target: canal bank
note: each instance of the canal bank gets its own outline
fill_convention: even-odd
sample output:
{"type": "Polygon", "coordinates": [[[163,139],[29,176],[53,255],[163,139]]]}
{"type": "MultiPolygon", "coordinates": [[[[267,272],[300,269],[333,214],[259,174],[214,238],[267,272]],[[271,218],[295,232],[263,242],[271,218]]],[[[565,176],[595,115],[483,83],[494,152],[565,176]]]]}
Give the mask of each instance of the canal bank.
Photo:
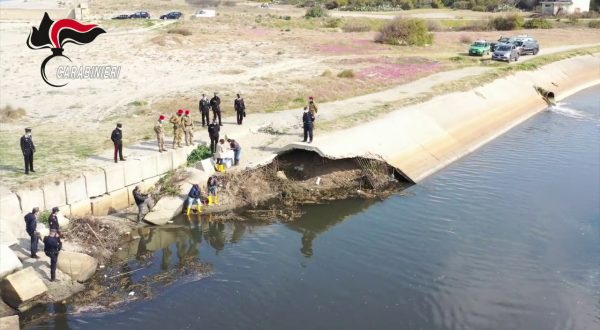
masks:
{"type": "MultiPolygon", "coordinates": [[[[142,260],[147,267],[128,276],[131,286],[145,278],[185,266],[188,257],[212,264],[213,276],[199,280],[185,276],[173,285],[158,289],[152,300],[133,302],[111,313],[87,313],[70,304],[47,305],[51,319],[28,325],[24,329],[92,329],[109,327],[115,330],[139,327],[147,329],[190,329],[208,325],[221,329],[388,328],[463,329],[552,328],[589,329],[598,328],[600,277],[600,207],[600,170],[598,86],[577,94],[550,110],[542,112],[475,152],[400,194],[381,201],[350,200],[305,206],[305,215],[296,222],[265,225],[253,221],[217,224],[200,217],[174,219],[182,227],[165,229],[175,238],[146,258],[136,254],[129,256],[128,268],[135,271],[142,260]]],[[[155,241],[163,229],[153,228],[155,241]]]]}

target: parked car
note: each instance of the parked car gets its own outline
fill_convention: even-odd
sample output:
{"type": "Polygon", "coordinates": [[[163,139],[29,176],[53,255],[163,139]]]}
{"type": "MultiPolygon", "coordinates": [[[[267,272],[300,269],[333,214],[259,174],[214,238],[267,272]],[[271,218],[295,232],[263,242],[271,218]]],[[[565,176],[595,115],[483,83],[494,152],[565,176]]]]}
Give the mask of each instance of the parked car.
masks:
{"type": "Polygon", "coordinates": [[[477,41],[476,41],[472,44],[471,45],[469,49],[469,55],[472,55],[481,56],[490,54],[490,43],[484,40],[479,40],[477,41]]]}
{"type": "Polygon", "coordinates": [[[128,18],[132,19],[137,18],[150,19],[150,14],[148,12],[142,11],[141,12],[137,12],[128,16],[130,17],[128,18]]]}
{"type": "Polygon", "coordinates": [[[506,44],[501,44],[497,46],[496,50],[493,52],[492,57],[493,60],[504,61],[510,62],[513,61],[517,61],[519,57],[519,53],[514,44],[504,43],[506,44]]]}
{"type": "Polygon", "coordinates": [[[539,51],[539,45],[538,41],[532,38],[528,38],[528,39],[521,41],[519,41],[515,42],[519,45],[520,55],[531,54],[536,55],[539,51]]]}
{"type": "Polygon", "coordinates": [[[490,44],[490,48],[492,52],[495,51],[497,46],[501,44],[511,43],[514,42],[514,38],[506,37],[501,36],[497,41],[498,42],[493,42],[490,44]]]}
{"type": "Polygon", "coordinates": [[[160,16],[160,19],[180,19],[183,15],[181,12],[177,11],[174,11],[160,16]]]}
{"type": "Polygon", "coordinates": [[[122,15],[118,15],[112,18],[113,19],[119,20],[124,19],[129,19],[129,15],[125,14],[120,14],[122,15]]]}
{"type": "Polygon", "coordinates": [[[209,9],[201,9],[197,11],[191,16],[192,19],[201,18],[206,18],[215,17],[216,15],[216,14],[215,10],[209,9]]]}

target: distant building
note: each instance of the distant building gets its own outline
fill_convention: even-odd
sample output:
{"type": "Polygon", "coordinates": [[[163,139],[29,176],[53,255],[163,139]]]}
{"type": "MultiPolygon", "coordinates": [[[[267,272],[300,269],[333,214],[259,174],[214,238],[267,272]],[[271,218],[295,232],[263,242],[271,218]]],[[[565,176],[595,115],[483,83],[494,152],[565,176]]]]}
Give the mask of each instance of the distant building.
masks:
{"type": "Polygon", "coordinates": [[[589,11],[590,5],[591,0],[556,0],[554,1],[540,1],[541,8],[542,14],[547,15],[551,15],[555,16],[587,12],[589,11]]]}

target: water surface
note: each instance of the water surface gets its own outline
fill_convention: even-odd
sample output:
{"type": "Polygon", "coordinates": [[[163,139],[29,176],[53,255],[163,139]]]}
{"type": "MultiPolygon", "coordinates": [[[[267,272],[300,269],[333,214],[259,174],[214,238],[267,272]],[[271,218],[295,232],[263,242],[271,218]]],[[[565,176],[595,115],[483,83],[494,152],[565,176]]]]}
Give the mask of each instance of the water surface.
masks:
{"type": "Polygon", "coordinates": [[[204,327],[221,329],[600,329],[600,100],[600,85],[575,95],[553,109],[541,113],[470,155],[402,193],[379,202],[352,200],[305,207],[306,214],[295,223],[265,225],[246,223],[215,224],[195,218],[178,220],[183,227],[156,231],[146,244],[133,246],[133,252],[168,246],[151,253],[147,268],[131,275],[132,284],[148,275],[159,274],[182,264],[187,256],[213,264],[214,274],[205,279],[183,278],[175,284],[158,289],[155,299],[129,304],[110,314],[75,313],[72,306],[49,306],[48,310],[57,313],[51,321],[28,326],[27,329],[196,329],[204,327]]]}

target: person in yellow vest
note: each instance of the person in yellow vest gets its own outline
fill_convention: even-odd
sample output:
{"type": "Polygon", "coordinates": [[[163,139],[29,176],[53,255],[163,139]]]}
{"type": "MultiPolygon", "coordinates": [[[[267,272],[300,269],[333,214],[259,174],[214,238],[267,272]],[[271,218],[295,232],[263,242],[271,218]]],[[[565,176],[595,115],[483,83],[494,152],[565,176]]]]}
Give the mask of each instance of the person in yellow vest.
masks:
{"type": "Polygon", "coordinates": [[[164,146],[164,129],[162,124],[165,119],[165,115],[160,115],[158,122],[154,127],[154,130],[156,134],[158,144],[159,152],[167,151],[166,150],[164,146]]]}
{"type": "Polygon", "coordinates": [[[190,110],[185,110],[185,114],[182,120],[185,137],[185,142],[187,146],[192,145],[194,144],[193,139],[193,129],[194,127],[193,120],[190,115],[190,110]]]}
{"type": "Polygon", "coordinates": [[[318,108],[315,102],[314,103],[314,98],[315,97],[311,96],[309,98],[308,108],[310,113],[311,113],[316,117],[318,110],[318,108]]]}
{"type": "Polygon", "coordinates": [[[182,116],[184,112],[182,109],[179,109],[176,114],[175,114],[171,117],[169,122],[173,125],[174,133],[173,146],[174,150],[177,146],[177,148],[181,147],[181,143],[183,131],[182,124],[182,116]]]}

